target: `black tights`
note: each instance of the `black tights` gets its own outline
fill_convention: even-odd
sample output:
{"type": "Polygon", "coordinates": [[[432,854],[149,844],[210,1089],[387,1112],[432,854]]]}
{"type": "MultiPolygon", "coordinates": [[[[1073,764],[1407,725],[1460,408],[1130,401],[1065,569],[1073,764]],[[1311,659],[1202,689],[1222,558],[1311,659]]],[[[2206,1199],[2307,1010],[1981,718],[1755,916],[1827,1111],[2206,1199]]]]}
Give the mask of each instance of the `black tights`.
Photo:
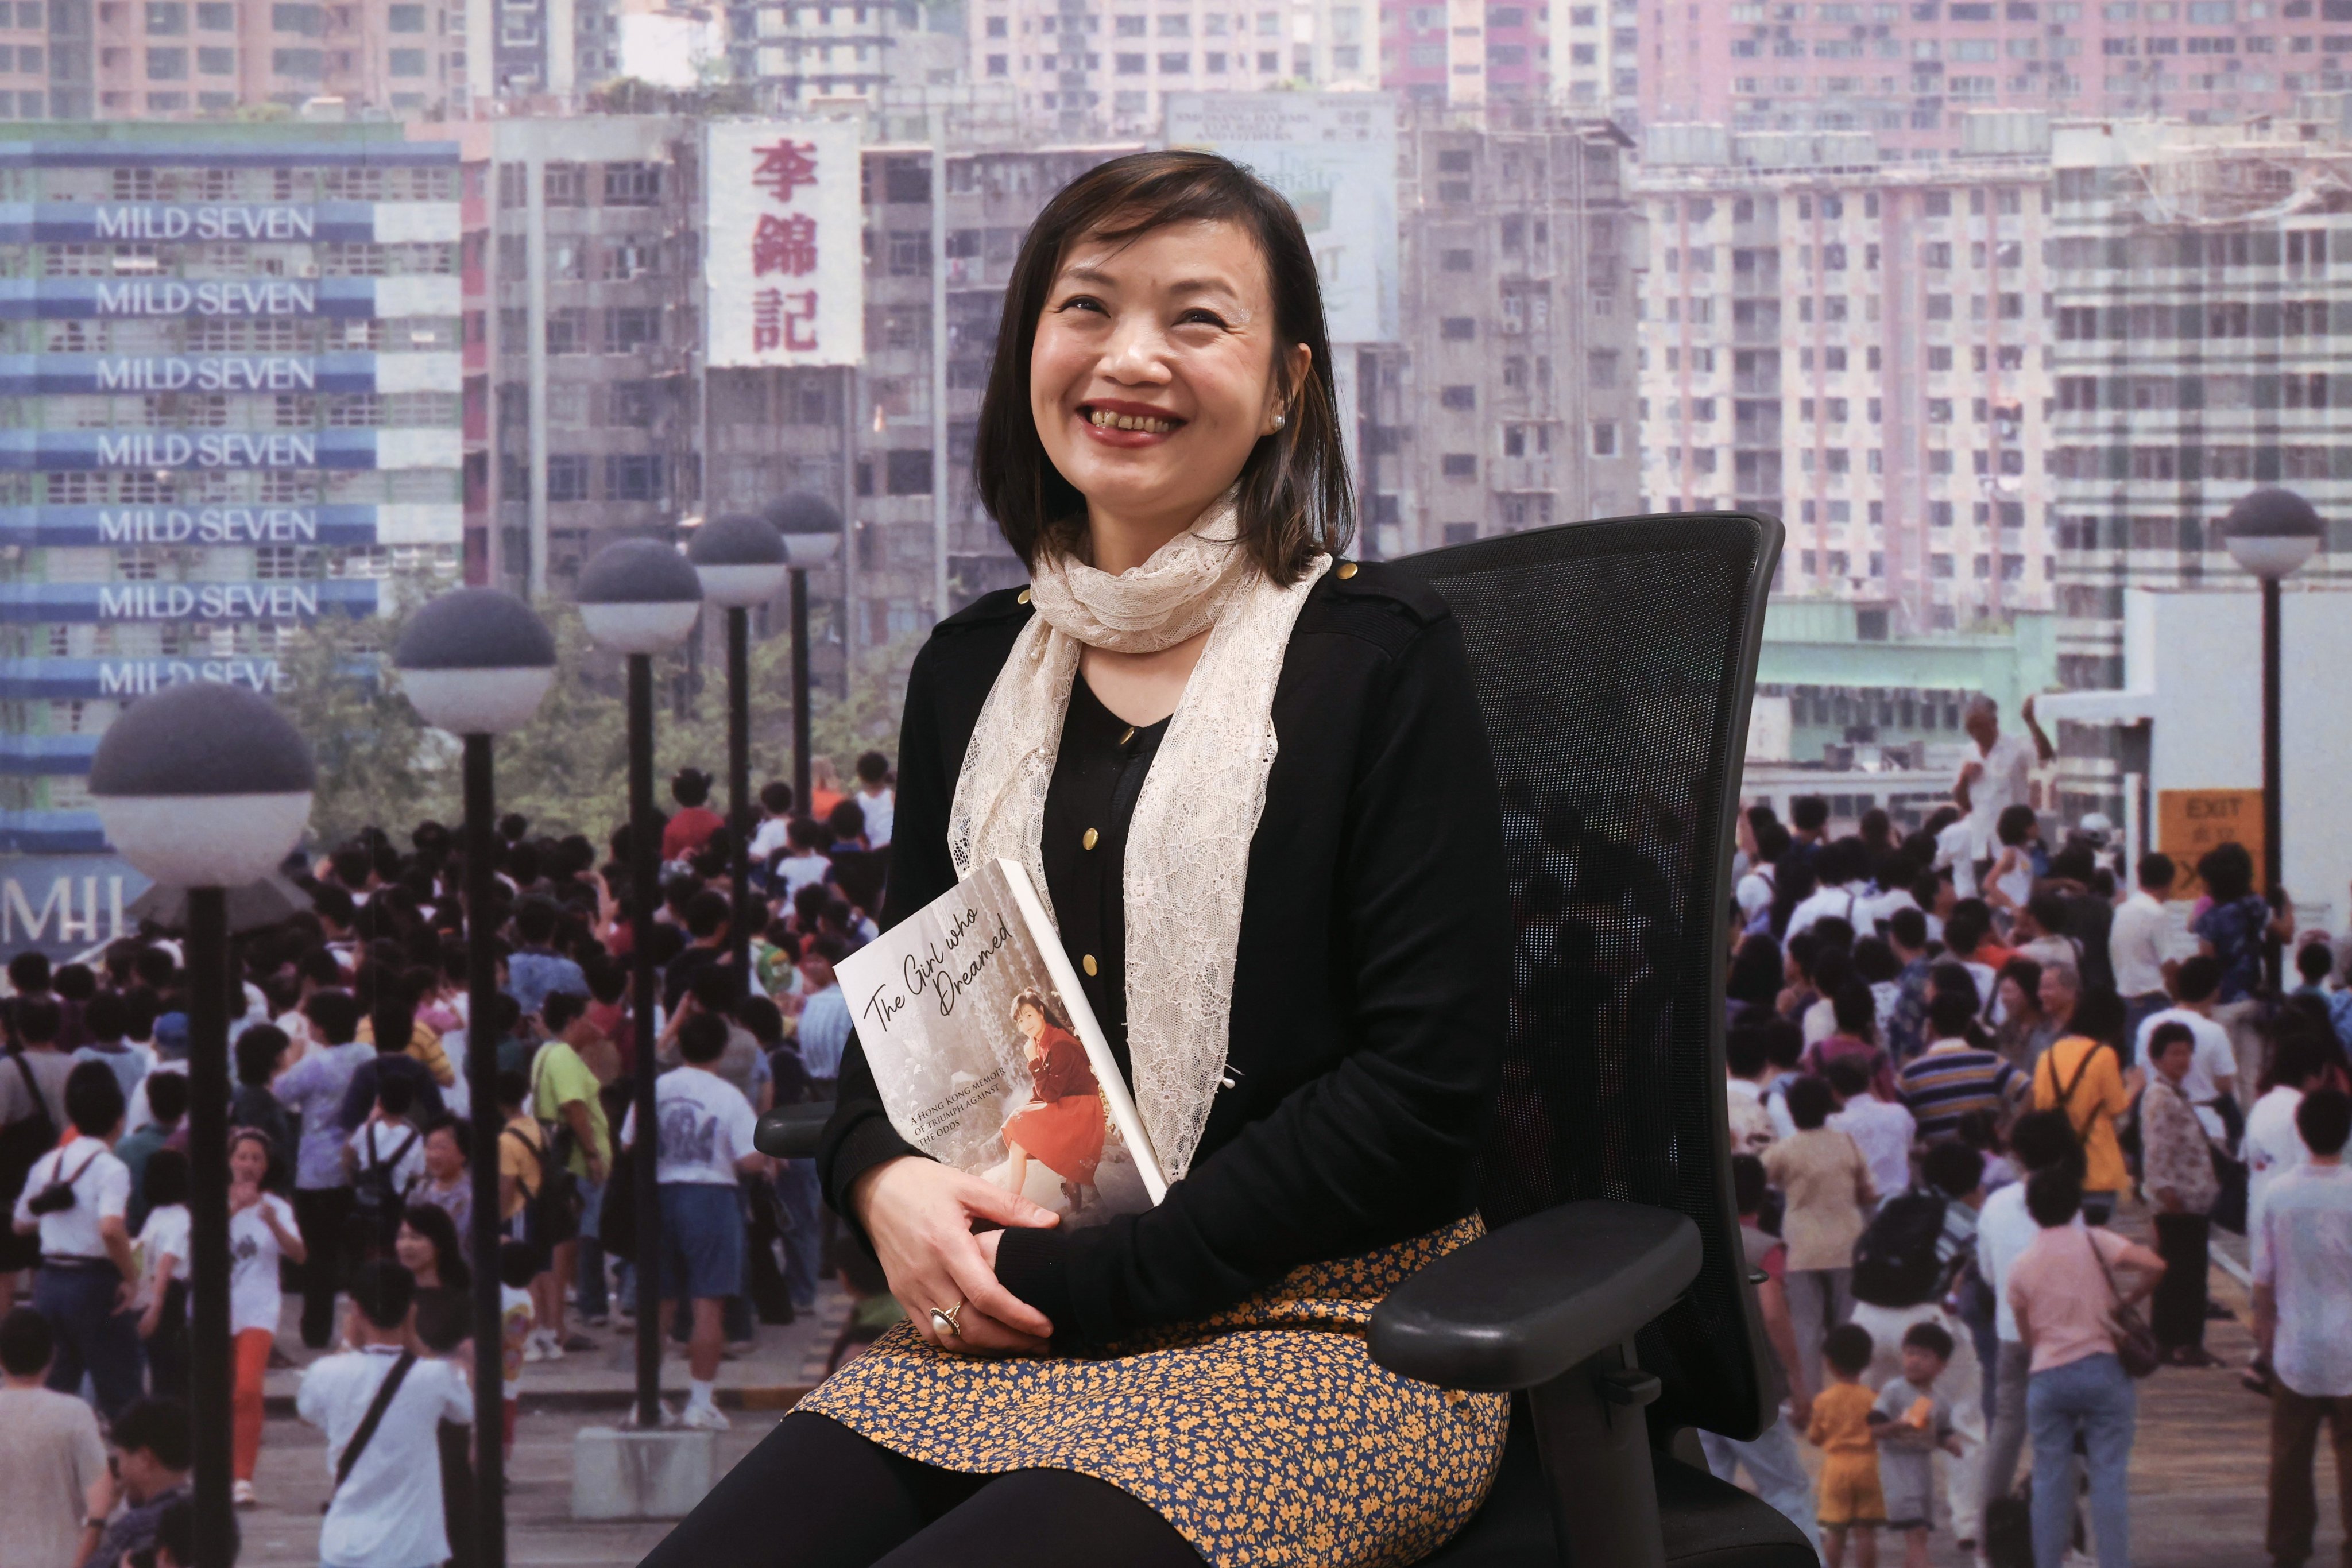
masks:
{"type": "Polygon", "coordinates": [[[1109,1484],[1073,1471],[1036,1469],[992,1475],[956,1472],[908,1459],[820,1415],[789,1414],[647,1557],[640,1568],[1202,1568],[1202,1561],[1177,1531],[1145,1505],[1109,1484]]]}

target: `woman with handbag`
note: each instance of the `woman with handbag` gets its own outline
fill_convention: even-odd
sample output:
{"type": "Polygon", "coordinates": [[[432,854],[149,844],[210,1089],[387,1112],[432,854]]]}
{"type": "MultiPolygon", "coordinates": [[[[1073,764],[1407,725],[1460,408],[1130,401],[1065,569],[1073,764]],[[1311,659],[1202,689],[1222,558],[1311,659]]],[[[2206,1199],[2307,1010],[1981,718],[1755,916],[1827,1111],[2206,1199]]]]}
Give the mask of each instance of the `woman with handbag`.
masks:
{"type": "Polygon", "coordinates": [[[2166,1269],[2158,1255],[2108,1230],[2076,1224],[2084,1196],[2081,1179],[2070,1164],[2035,1173],[2027,1185],[2026,1207],[2042,1231],[2010,1268],[2006,1289],[2022,1343],[2031,1355],[2026,1410],[2033,1456],[2032,1528],[2035,1568],[2061,1568],[2073,1530],[2072,1461],[2078,1436],[2086,1448],[2098,1568],[2129,1568],[2127,1470],[2136,1419],[2135,1379],[2149,1374],[2161,1360],[2134,1305],[2152,1292],[2166,1269]]]}

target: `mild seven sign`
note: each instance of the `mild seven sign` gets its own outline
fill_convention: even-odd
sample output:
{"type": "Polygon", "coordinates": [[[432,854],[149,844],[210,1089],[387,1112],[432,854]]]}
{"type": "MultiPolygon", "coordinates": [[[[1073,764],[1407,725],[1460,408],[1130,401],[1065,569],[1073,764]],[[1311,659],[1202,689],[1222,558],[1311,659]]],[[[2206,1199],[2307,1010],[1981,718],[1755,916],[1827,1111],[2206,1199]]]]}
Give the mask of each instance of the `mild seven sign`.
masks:
{"type": "Polygon", "coordinates": [[[244,318],[331,318],[366,319],[375,316],[375,280],[368,278],[307,280],[267,278],[225,280],[41,278],[0,280],[0,319],[244,318]]]}
{"type": "Polygon", "coordinates": [[[0,546],[65,548],[105,548],[142,545],[195,545],[236,546],[280,545],[340,547],[378,543],[377,507],[363,504],[319,506],[109,507],[0,507],[0,546]]]}
{"type": "Polygon", "coordinates": [[[283,689],[286,678],[277,659],[269,658],[180,659],[79,659],[20,658],[0,660],[0,698],[17,700],[104,700],[145,695],[171,685],[198,681],[243,686],[266,695],[283,689]]]}
{"type": "Polygon", "coordinates": [[[217,431],[0,432],[0,470],[66,471],[130,469],[289,469],[365,470],[376,467],[378,432],[370,429],[281,432],[217,431]]]}
{"type": "Polygon", "coordinates": [[[378,390],[376,355],[365,352],[318,355],[131,356],[127,355],[0,355],[0,396],[187,391],[226,393],[371,392],[378,390]]]}
{"type": "Polygon", "coordinates": [[[330,614],[366,617],[379,612],[379,584],[373,580],[341,580],[187,583],[157,581],[109,583],[31,582],[0,583],[0,622],[42,623],[192,622],[310,622],[330,614]]]}
{"type": "Polygon", "coordinates": [[[310,204],[101,204],[53,202],[0,204],[0,243],[83,243],[113,241],[161,243],[259,242],[263,243],[368,242],[376,239],[375,205],[368,203],[341,202],[310,204]]]}

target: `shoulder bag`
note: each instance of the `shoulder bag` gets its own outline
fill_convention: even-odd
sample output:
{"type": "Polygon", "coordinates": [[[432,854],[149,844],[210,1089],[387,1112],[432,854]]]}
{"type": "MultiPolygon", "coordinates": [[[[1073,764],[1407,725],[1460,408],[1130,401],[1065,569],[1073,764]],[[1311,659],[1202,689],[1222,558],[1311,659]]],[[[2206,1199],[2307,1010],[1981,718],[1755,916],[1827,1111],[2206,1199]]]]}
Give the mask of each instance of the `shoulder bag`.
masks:
{"type": "Polygon", "coordinates": [[[2096,1242],[2094,1231],[2087,1227],[2084,1234],[2110,1291],[2112,1305],[2109,1314],[2109,1332],[2118,1361],[2128,1376],[2136,1380],[2148,1377],[2162,1363],[2162,1356],[2151,1330],[2137,1311],[2124,1302],[2104,1253],[2096,1242]]]}
{"type": "Polygon", "coordinates": [[[337,1462],[334,1484],[328,1500],[320,1504],[322,1516],[330,1511],[333,1500],[373,1438],[399,1388],[418,1358],[414,1352],[402,1353],[377,1390],[360,1424],[346,1445],[337,1462]]]}

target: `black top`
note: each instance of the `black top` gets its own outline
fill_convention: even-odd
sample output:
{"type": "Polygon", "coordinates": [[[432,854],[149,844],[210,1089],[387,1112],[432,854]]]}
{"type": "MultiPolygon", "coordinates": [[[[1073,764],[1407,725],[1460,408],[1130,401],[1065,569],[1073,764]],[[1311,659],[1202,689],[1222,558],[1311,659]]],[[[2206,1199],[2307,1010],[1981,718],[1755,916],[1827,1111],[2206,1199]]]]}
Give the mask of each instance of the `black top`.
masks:
{"type": "MultiPolygon", "coordinates": [[[[1302,1263],[1349,1256],[1419,1235],[1473,1211],[1481,1136],[1497,1089],[1507,1019],[1510,926],[1495,778],[1460,632],[1434,591],[1367,563],[1345,580],[1328,572],[1308,595],[1287,646],[1272,710],[1278,748],[1249,859],[1232,1003],[1227,1073],[1188,1172],[1158,1207],[1088,1228],[1008,1230],[999,1249],[998,1278],[1055,1322],[1057,1349],[1093,1349],[1151,1324],[1199,1318],[1263,1288],[1302,1263]]],[[[937,627],[910,669],[885,928],[954,885],[945,829],[955,779],[982,706],[1031,610],[1009,591],[990,594],[937,627]]],[[[818,1157],[828,1200],[845,1215],[853,1184],[876,1164],[915,1152],[891,1129],[855,1035],[844,1053],[837,1105],[818,1157]]],[[[1048,885],[1074,955],[1079,921],[1108,933],[1119,920],[1116,886],[1055,869],[1057,799],[1084,806],[1139,787],[1143,768],[1128,759],[1049,786],[1048,885]]],[[[1105,1023],[1123,1013],[1119,988],[1100,972],[1087,989],[1105,1023]]],[[[1066,742],[1087,735],[1083,685],[1074,694],[1066,742]]]]}
{"type": "Polygon", "coordinates": [[[1170,720],[1137,727],[1107,709],[1081,675],[1075,683],[1044,810],[1042,860],[1056,925],[1097,1020],[1102,1026],[1122,1073],[1130,1082],[1125,988],[1123,871],[1129,831],[1137,800],[1170,720]]]}

